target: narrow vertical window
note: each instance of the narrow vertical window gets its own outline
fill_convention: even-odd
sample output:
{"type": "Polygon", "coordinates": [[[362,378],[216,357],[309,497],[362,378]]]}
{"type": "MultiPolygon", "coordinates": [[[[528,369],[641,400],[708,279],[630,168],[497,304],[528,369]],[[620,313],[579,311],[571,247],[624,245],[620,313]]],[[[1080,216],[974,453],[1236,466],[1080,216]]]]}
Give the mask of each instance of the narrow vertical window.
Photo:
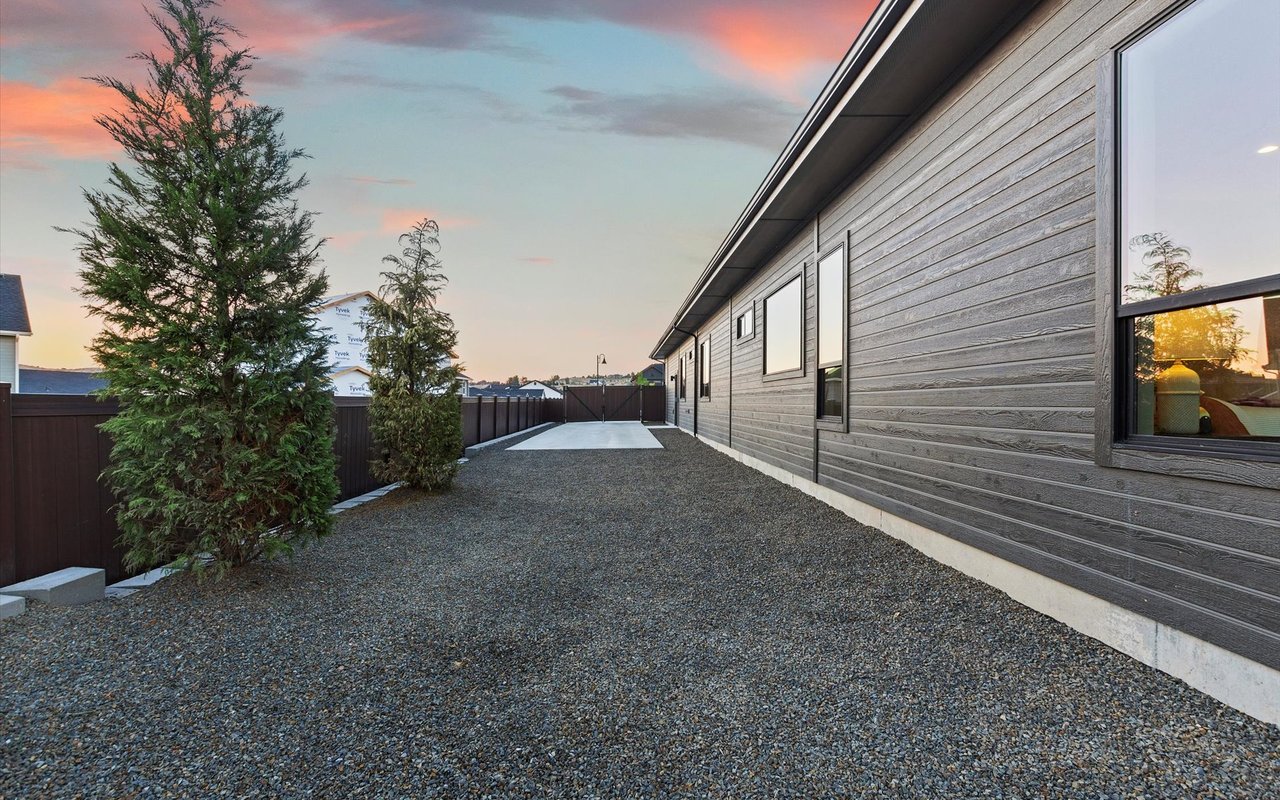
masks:
{"type": "Polygon", "coordinates": [[[817,413],[819,418],[840,420],[844,416],[844,361],[846,320],[844,246],[824,256],[818,264],[817,279],[817,413]]]}
{"type": "Polygon", "coordinates": [[[683,355],[679,357],[678,378],[678,398],[682,400],[686,399],[686,359],[683,355]]]}
{"type": "Polygon", "coordinates": [[[1261,448],[1272,454],[1280,442],[1280,167],[1280,5],[1272,0],[1196,0],[1121,50],[1118,63],[1118,132],[1117,341],[1120,345],[1118,437],[1155,444],[1261,448]]]}
{"type": "Polygon", "coordinates": [[[699,375],[699,396],[702,398],[710,398],[711,394],[711,378],[710,374],[711,370],[710,357],[710,337],[703,339],[700,346],[698,369],[699,375]]]}
{"type": "Polygon", "coordinates": [[[754,334],[754,304],[737,317],[735,326],[736,334],[736,338],[740,340],[753,338],[754,334]]]}
{"type": "Polygon", "coordinates": [[[803,368],[804,339],[803,292],[803,280],[801,276],[797,276],[765,299],[764,324],[764,374],[769,375],[798,371],[803,368]]]}

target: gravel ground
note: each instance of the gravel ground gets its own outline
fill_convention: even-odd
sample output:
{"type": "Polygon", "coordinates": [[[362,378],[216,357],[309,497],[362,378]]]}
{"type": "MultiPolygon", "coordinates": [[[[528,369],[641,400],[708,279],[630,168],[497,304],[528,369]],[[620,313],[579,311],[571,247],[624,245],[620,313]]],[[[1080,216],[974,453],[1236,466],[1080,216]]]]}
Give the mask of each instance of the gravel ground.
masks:
{"type": "Polygon", "coordinates": [[[455,492],[441,497],[400,491],[340,516],[335,535],[286,563],[248,567],[218,585],[173,578],[126,599],[67,609],[39,607],[0,625],[0,797],[635,797],[656,796],[1273,797],[1280,780],[1280,732],[1155,672],[674,431],[658,431],[665,451],[484,452],[464,467],[455,492]]]}

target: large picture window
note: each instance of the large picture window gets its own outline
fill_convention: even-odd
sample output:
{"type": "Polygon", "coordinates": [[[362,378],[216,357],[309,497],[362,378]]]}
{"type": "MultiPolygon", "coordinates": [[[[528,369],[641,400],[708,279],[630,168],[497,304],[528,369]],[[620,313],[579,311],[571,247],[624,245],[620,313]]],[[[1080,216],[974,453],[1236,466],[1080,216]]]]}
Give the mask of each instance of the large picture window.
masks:
{"type": "Polygon", "coordinates": [[[1280,3],[1270,0],[1194,0],[1120,50],[1117,68],[1118,233],[1116,240],[1117,373],[1120,377],[1117,438],[1166,446],[1189,443],[1226,450],[1241,448],[1280,454],[1280,208],[1280,3]]]}
{"type": "Polygon", "coordinates": [[[764,371],[767,376],[802,370],[803,365],[803,281],[802,276],[797,276],[776,291],[765,300],[764,309],[764,371]]]}
{"type": "Polygon", "coordinates": [[[844,391],[843,368],[847,311],[845,305],[845,276],[844,249],[842,247],[830,253],[819,261],[817,272],[817,415],[821,418],[842,419],[844,411],[844,391]]]}

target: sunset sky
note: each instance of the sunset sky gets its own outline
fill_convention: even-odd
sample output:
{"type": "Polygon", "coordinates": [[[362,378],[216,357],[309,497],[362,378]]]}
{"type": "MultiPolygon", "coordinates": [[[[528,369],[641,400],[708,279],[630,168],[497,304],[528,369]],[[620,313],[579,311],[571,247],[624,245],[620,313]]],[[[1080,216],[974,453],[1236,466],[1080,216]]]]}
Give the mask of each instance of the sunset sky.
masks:
{"type": "MultiPolygon", "coordinates": [[[[381,256],[396,248],[396,236],[425,215],[442,224],[442,257],[451,282],[442,300],[460,330],[460,355],[473,378],[588,374],[599,351],[607,354],[611,371],[636,371],[648,363],[648,351],[875,4],[872,0],[522,0],[228,0],[221,9],[259,58],[248,85],[252,100],[284,109],[286,141],[309,152],[303,207],[318,212],[317,233],[330,239],[323,251],[333,293],[378,288],[381,256]]],[[[97,328],[80,307],[72,237],[53,230],[88,218],[80,187],[100,187],[118,150],[91,120],[114,100],[82,75],[139,76],[129,53],[156,45],[141,3],[126,0],[0,0],[0,271],[23,275],[35,335],[22,341],[22,362],[51,367],[88,366],[85,346],[97,328]]]]}

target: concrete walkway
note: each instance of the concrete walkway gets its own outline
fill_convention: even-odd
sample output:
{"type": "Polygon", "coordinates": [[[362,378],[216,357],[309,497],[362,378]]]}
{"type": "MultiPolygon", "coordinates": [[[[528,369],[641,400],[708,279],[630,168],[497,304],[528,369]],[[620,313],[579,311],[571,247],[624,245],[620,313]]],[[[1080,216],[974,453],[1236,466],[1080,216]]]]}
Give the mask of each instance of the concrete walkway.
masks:
{"type": "Polygon", "coordinates": [[[566,423],[512,446],[509,450],[585,450],[608,449],[661,449],[662,445],[641,422],[583,422],[579,423],[566,423]]]}

